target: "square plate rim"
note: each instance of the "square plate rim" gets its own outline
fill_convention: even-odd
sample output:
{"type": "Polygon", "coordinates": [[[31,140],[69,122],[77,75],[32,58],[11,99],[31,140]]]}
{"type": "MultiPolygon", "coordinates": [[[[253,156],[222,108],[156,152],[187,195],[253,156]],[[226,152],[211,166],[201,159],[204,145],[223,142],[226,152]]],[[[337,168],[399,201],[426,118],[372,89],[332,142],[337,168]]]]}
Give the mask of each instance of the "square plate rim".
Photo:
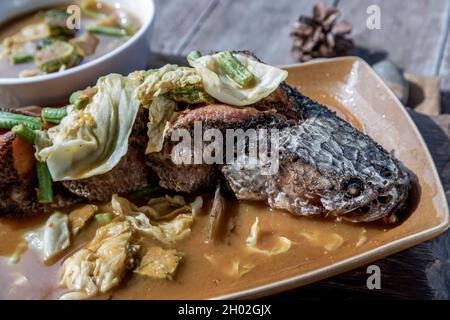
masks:
{"type": "Polygon", "coordinates": [[[400,109],[419,140],[422,147],[430,164],[434,179],[436,181],[439,195],[444,201],[444,220],[438,225],[387,243],[381,246],[318,269],[306,273],[252,288],[231,293],[210,298],[210,300],[221,300],[242,299],[259,298],[316,282],[342,273],[353,269],[359,266],[381,259],[385,257],[399,252],[431,239],[445,232],[450,226],[449,206],[442,183],[435,164],[428,147],[423,137],[418,128],[405,108],[387,85],[371,67],[368,63],[359,57],[350,56],[344,57],[321,59],[305,63],[298,63],[279,66],[283,69],[290,69],[302,67],[314,64],[325,64],[342,61],[348,61],[360,63],[363,67],[367,69],[380,85],[393,100],[398,109],[400,109]]]}

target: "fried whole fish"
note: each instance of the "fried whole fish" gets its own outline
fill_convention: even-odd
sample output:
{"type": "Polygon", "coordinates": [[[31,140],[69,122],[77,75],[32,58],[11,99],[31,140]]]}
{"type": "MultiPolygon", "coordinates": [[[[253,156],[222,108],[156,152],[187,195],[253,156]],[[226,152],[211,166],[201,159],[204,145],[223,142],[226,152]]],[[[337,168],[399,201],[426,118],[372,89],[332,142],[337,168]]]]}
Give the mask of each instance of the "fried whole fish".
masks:
{"type": "MultiPolygon", "coordinates": [[[[327,108],[302,95],[296,90],[284,84],[268,103],[289,117],[295,110],[294,124],[288,126],[280,131],[280,170],[278,174],[267,179],[263,190],[271,207],[285,209],[297,215],[314,215],[318,214],[340,216],[351,222],[370,222],[389,217],[389,221],[395,222],[395,216],[404,206],[407,199],[410,180],[409,171],[396,159],[368,136],[360,132],[327,108]]],[[[232,166],[226,166],[222,170],[233,191],[240,199],[240,190],[254,190],[253,183],[247,182],[261,180],[258,170],[236,172],[232,166]]]]}
{"type": "Polygon", "coordinates": [[[387,222],[395,222],[397,213],[404,207],[407,198],[410,179],[409,171],[392,155],[366,135],[360,132],[327,108],[304,96],[295,89],[284,84],[269,97],[250,107],[240,108],[224,105],[211,105],[184,112],[172,125],[167,135],[163,151],[159,154],[149,156],[149,164],[158,175],[162,186],[169,189],[186,192],[192,192],[204,187],[211,187],[221,178],[238,199],[264,201],[274,208],[287,210],[296,215],[306,216],[317,215],[328,215],[340,217],[352,222],[370,222],[383,219],[387,222]],[[192,135],[195,121],[201,122],[204,129],[219,129],[224,135],[227,129],[244,129],[275,128],[279,130],[279,141],[280,163],[279,171],[273,175],[266,175],[263,166],[256,166],[250,169],[234,164],[208,166],[202,165],[190,165],[174,166],[169,157],[175,145],[170,139],[171,133],[178,129],[188,129],[192,135]]]}

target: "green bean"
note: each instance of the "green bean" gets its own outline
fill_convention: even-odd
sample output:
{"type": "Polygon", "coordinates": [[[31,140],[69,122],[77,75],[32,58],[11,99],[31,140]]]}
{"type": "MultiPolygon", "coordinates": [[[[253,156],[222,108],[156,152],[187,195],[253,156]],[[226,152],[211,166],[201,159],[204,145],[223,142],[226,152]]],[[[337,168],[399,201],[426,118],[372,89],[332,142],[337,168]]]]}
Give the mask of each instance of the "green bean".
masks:
{"type": "Polygon", "coordinates": [[[110,223],[113,219],[113,215],[109,213],[103,213],[101,214],[96,214],[95,216],[95,220],[100,223],[102,224],[106,224],[110,223]]]}
{"type": "Polygon", "coordinates": [[[80,96],[82,95],[82,91],[77,91],[73,93],[72,93],[69,99],[69,101],[71,105],[75,105],[75,104],[80,96]]]}
{"type": "Polygon", "coordinates": [[[198,59],[202,57],[202,55],[200,51],[192,51],[192,52],[188,54],[187,59],[189,62],[193,62],[198,59]]]}
{"type": "Polygon", "coordinates": [[[167,97],[172,100],[176,102],[182,102],[190,104],[213,103],[214,103],[214,99],[207,93],[203,90],[198,88],[190,87],[186,87],[184,88],[180,88],[172,91],[168,93],[167,97]]]}
{"type": "Polygon", "coordinates": [[[39,203],[46,204],[53,203],[54,199],[52,185],[52,180],[47,164],[44,162],[36,161],[36,170],[38,179],[39,187],[37,191],[38,199],[39,203]]]}
{"type": "Polygon", "coordinates": [[[229,51],[224,51],[219,54],[218,61],[220,66],[225,73],[235,82],[243,87],[249,86],[254,80],[255,76],[229,51]]]}
{"type": "Polygon", "coordinates": [[[48,123],[56,124],[60,124],[63,118],[67,117],[67,109],[68,108],[65,107],[61,108],[44,108],[42,111],[41,116],[44,121],[48,123]]]}
{"type": "Polygon", "coordinates": [[[137,191],[130,194],[129,197],[133,199],[137,199],[157,193],[164,190],[164,189],[159,186],[149,186],[145,188],[137,191]]]}
{"type": "Polygon", "coordinates": [[[124,19],[125,20],[120,19],[120,24],[122,28],[126,31],[127,35],[132,36],[136,33],[138,29],[137,29],[136,25],[135,25],[129,21],[130,20],[124,19]]]}
{"type": "Polygon", "coordinates": [[[31,145],[34,145],[36,137],[36,135],[35,131],[29,128],[25,125],[23,123],[12,128],[11,132],[18,136],[24,140],[31,145]]]}
{"type": "Polygon", "coordinates": [[[74,106],[76,108],[74,109],[80,110],[84,109],[90,102],[91,98],[83,93],[83,91],[77,91],[72,94],[69,100],[70,104],[74,106]]]}
{"type": "Polygon", "coordinates": [[[87,27],[87,31],[91,33],[101,34],[109,36],[122,37],[127,36],[127,34],[126,30],[118,28],[100,26],[96,25],[92,25],[87,27]]]}
{"type": "Polygon", "coordinates": [[[5,129],[11,129],[16,126],[21,124],[25,125],[31,129],[35,130],[39,130],[42,129],[42,125],[40,120],[36,117],[28,116],[6,112],[0,112],[0,128],[5,129]]]}
{"type": "Polygon", "coordinates": [[[89,18],[96,19],[103,19],[107,17],[107,15],[98,11],[97,10],[97,1],[95,0],[82,0],[81,3],[81,7],[82,13],[89,17],[89,18]]]}
{"type": "Polygon", "coordinates": [[[107,18],[107,15],[103,13],[97,12],[93,10],[85,8],[82,8],[81,10],[82,14],[83,14],[92,19],[96,19],[96,20],[100,19],[104,19],[107,18]]]}
{"type": "Polygon", "coordinates": [[[34,55],[26,53],[22,53],[20,54],[16,54],[12,56],[11,57],[11,63],[16,65],[18,64],[22,64],[34,61],[34,55]]]}

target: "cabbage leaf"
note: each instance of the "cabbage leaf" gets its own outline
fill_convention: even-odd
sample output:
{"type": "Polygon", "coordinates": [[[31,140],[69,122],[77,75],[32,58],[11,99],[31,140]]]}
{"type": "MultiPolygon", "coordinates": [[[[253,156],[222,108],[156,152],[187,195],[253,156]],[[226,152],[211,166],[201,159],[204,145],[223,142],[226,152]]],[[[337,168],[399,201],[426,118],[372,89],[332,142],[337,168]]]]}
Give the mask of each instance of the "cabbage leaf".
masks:
{"type": "Polygon", "coordinates": [[[36,230],[28,232],[24,236],[30,247],[42,255],[45,261],[49,260],[60,254],[72,244],[70,240],[69,221],[68,216],[57,211],[56,213],[49,217],[49,218],[44,226],[36,230]]]}
{"type": "Polygon", "coordinates": [[[239,106],[244,106],[253,104],[265,98],[275,91],[282,82],[286,80],[288,76],[288,72],[272,66],[261,63],[248,56],[240,54],[234,54],[235,57],[255,75],[255,80],[252,86],[244,88],[232,80],[221,68],[218,62],[219,53],[202,57],[198,59],[190,61],[190,65],[195,69],[202,79],[204,88],[207,93],[219,101],[230,105],[239,106]]]}
{"type": "Polygon", "coordinates": [[[256,218],[255,222],[252,226],[248,237],[246,240],[246,246],[249,251],[257,253],[268,256],[273,256],[281,254],[289,251],[292,245],[292,241],[285,237],[277,237],[277,244],[273,248],[267,249],[263,249],[258,247],[258,243],[260,239],[260,233],[261,231],[259,223],[259,218],[256,218]]]}
{"type": "Polygon", "coordinates": [[[149,109],[149,120],[147,124],[148,132],[148,138],[149,138],[147,146],[145,153],[149,154],[162,151],[165,135],[169,127],[169,121],[174,114],[177,106],[176,103],[162,96],[157,96],[153,101],[149,109]]]}
{"type": "Polygon", "coordinates": [[[191,227],[194,221],[193,213],[199,210],[199,203],[204,204],[202,200],[197,199],[190,205],[185,203],[183,197],[167,197],[150,200],[147,205],[139,208],[124,198],[119,197],[115,195],[112,199],[111,204],[113,211],[116,216],[123,217],[129,222],[134,229],[145,235],[150,235],[166,245],[171,245],[186,238],[191,232],[191,227]]]}
{"type": "Polygon", "coordinates": [[[143,84],[138,88],[138,96],[143,105],[150,105],[154,98],[160,96],[164,95],[174,90],[187,87],[203,87],[202,79],[198,73],[194,69],[186,67],[180,67],[177,65],[169,65],[162,66],[162,68],[148,71],[143,84]]]}
{"type": "Polygon", "coordinates": [[[133,264],[135,255],[140,247],[133,243],[133,230],[128,222],[124,221],[116,221],[98,229],[95,236],[89,244],[75,253],[65,260],[61,268],[59,285],[73,291],[67,295],[62,296],[61,299],[82,299],[94,296],[99,293],[105,293],[119,285],[129,267],[133,264]]]}
{"type": "Polygon", "coordinates": [[[128,141],[139,109],[140,103],[136,96],[137,89],[141,83],[138,77],[126,77],[116,74],[112,74],[99,79],[97,83],[98,92],[93,98],[91,103],[83,110],[70,109],[68,114],[59,125],[48,130],[48,132],[39,134],[36,142],[37,156],[38,160],[47,162],[49,170],[54,181],[80,180],[107,173],[115,167],[126,154],[128,150],[128,141]]]}

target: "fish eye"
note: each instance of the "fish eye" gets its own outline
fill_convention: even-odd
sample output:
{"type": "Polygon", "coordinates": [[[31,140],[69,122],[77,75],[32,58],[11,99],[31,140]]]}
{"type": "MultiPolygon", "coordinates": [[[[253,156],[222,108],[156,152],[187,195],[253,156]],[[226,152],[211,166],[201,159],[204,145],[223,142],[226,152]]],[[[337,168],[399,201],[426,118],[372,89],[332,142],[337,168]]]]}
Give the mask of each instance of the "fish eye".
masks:
{"type": "Polygon", "coordinates": [[[364,185],[361,179],[357,178],[352,178],[346,182],[342,185],[342,190],[346,193],[346,197],[350,198],[354,198],[360,196],[364,190],[364,185]]]}

